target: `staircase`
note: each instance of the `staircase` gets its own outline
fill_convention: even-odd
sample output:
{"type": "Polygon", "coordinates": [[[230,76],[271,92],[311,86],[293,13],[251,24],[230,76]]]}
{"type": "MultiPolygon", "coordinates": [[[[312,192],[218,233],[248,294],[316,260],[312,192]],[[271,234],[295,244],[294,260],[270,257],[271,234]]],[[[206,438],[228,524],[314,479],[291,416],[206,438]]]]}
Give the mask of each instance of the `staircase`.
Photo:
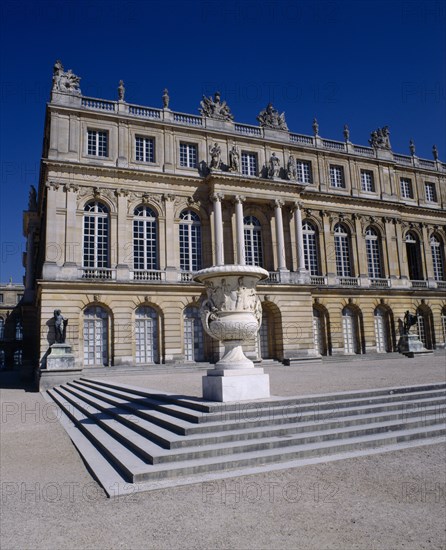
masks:
{"type": "Polygon", "coordinates": [[[445,441],[446,384],[432,384],[298,397],[276,398],[240,403],[210,403],[197,398],[159,392],[103,380],[82,378],[46,391],[60,409],[59,418],[84,459],[109,496],[131,492],[144,490],[201,481],[218,477],[229,477],[273,469],[279,463],[282,468],[445,441]]]}

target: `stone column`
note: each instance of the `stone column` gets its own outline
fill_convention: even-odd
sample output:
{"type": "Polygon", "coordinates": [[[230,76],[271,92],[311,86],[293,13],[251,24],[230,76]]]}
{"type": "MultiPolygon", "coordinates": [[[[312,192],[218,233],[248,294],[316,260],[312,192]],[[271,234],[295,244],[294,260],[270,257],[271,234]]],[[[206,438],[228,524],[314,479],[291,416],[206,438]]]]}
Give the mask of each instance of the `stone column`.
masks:
{"type": "Polygon", "coordinates": [[[428,286],[435,288],[436,285],[434,277],[433,263],[427,225],[424,223],[421,224],[422,230],[422,242],[420,243],[422,247],[422,255],[424,271],[424,277],[428,282],[428,286]]]}
{"type": "Polygon", "coordinates": [[[118,228],[117,235],[117,279],[125,281],[129,279],[129,262],[132,257],[133,248],[131,235],[128,229],[127,219],[128,209],[128,190],[119,189],[115,191],[117,198],[117,224],[118,228]]]}
{"type": "Polygon", "coordinates": [[[215,248],[215,265],[224,265],[224,251],[223,232],[222,209],[221,202],[225,197],[220,193],[214,193],[212,196],[214,215],[214,224],[215,240],[214,244],[215,248]]]}
{"type": "Polygon", "coordinates": [[[365,237],[362,232],[361,217],[360,215],[353,214],[352,218],[353,218],[355,225],[355,242],[356,256],[357,260],[355,263],[355,275],[360,277],[360,285],[364,287],[370,286],[370,282],[368,274],[368,269],[366,251],[365,237]]]}
{"type": "Polygon", "coordinates": [[[59,187],[59,183],[47,182],[46,185],[47,194],[46,209],[46,235],[45,258],[43,269],[43,279],[50,279],[54,278],[58,269],[57,264],[57,260],[60,260],[63,252],[59,245],[57,235],[57,219],[56,221],[57,194],[59,187]]]}
{"type": "Polygon", "coordinates": [[[298,272],[306,272],[305,264],[304,249],[303,233],[302,228],[302,221],[301,204],[296,200],[294,211],[294,218],[296,238],[297,252],[297,268],[298,272]]]}
{"type": "Polygon", "coordinates": [[[65,230],[65,249],[63,270],[64,272],[64,277],[72,278],[76,278],[77,274],[77,267],[78,261],[81,257],[82,253],[82,243],[79,243],[76,237],[76,221],[77,199],[77,193],[80,187],[72,183],[65,185],[66,199],[65,230]]]}
{"type": "Polygon", "coordinates": [[[245,265],[245,257],[244,234],[244,224],[243,203],[245,200],[245,196],[237,195],[234,200],[235,204],[236,226],[236,236],[237,256],[236,260],[239,265],[245,265]]]}
{"type": "Polygon", "coordinates": [[[278,269],[280,271],[287,271],[286,265],[285,250],[284,231],[283,227],[282,208],[284,201],[279,199],[274,200],[275,220],[275,225],[277,241],[277,247],[278,269]]]}
{"type": "Polygon", "coordinates": [[[165,259],[166,281],[173,282],[177,282],[177,270],[180,266],[177,260],[177,254],[179,240],[175,230],[175,217],[174,206],[175,196],[171,194],[164,194],[162,197],[164,203],[165,213],[165,241],[166,245],[164,249],[165,251],[165,259]]]}
{"type": "Polygon", "coordinates": [[[408,265],[407,260],[406,249],[406,245],[403,239],[401,220],[397,220],[396,224],[395,224],[397,248],[400,273],[400,279],[404,281],[409,285],[408,281],[409,279],[408,265]]]}

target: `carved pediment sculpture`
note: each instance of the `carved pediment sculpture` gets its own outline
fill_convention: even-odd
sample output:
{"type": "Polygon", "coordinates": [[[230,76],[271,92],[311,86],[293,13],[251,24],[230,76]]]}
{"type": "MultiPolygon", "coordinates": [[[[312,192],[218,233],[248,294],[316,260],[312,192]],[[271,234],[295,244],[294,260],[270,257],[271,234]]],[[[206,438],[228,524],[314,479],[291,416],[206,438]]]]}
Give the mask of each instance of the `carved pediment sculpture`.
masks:
{"type": "Polygon", "coordinates": [[[285,119],[285,113],[280,114],[273,106],[270,101],[265,109],[261,111],[257,117],[257,119],[262,127],[281,130],[288,131],[288,128],[285,119]]]}
{"type": "Polygon", "coordinates": [[[371,131],[371,136],[369,140],[369,144],[376,149],[381,149],[390,150],[391,148],[389,136],[390,136],[389,126],[384,126],[383,128],[379,128],[372,132],[371,131]]]}
{"type": "Polygon", "coordinates": [[[58,92],[67,93],[72,95],[81,96],[81,91],[79,87],[81,78],[74,74],[71,70],[65,71],[63,66],[61,62],[57,60],[54,66],[53,71],[53,83],[52,90],[58,92]]]}
{"type": "Polygon", "coordinates": [[[221,93],[216,91],[213,98],[204,96],[200,104],[201,107],[199,109],[202,116],[215,119],[228,121],[232,121],[234,117],[233,116],[226,102],[227,101],[221,101],[221,93]]]}

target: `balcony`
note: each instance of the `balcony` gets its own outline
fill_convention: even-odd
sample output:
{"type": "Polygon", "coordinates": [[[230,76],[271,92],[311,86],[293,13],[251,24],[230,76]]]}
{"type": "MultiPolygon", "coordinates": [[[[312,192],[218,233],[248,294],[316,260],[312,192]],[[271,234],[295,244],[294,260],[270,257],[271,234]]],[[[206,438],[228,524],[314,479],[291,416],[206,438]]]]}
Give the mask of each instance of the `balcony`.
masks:
{"type": "Polygon", "coordinates": [[[280,273],[278,272],[269,272],[269,277],[262,281],[261,280],[261,284],[279,284],[280,282],[280,273]]]}
{"type": "Polygon", "coordinates": [[[410,280],[412,288],[416,289],[420,288],[428,288],[428,281],[424,280],[410,280]]]}
{"type": "Polygon", "coordinates": [[[349,287],[359,287],[359,282],[358,277],[348,277],[340,276],[342,277],[338,277],[339,284],[340,286],[349,287]]]}
{"type": "Polygon", "coordinates": [[[389,279],[383,278],[370,278],[370,287],[375,288],[388,288],[390,287],[390,283],[389,279]]]}
{"type": "Polygon", "coordinates": [[[314,286],[323,286],[327,285],[327,277],[323,276],[310,275],[310,284],[314,286]]]}
{"type": "Polygon", "coordinates": [[[81,279],[96,280],[116,280],[116,269],[106,268],[91,268],[81,267],[78,272],[81,279]]]}
{"type": "Polygon", "coordinates": [[[135,281],[148,282],[162,282],[166,279],[165,275],[166,275],[164,271],[156,270],[134,270],[130,272],[130,276],[131,280],[135,281]]]}

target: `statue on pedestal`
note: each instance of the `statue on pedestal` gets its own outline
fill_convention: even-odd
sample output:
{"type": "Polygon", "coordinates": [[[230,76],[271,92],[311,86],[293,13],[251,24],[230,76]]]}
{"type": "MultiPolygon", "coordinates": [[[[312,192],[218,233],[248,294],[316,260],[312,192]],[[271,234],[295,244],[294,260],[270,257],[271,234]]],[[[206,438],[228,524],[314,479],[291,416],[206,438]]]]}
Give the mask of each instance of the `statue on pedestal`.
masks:
{"type": "Polygon", "coordinates": [[[297,179],[297,166],[296,161],[293,155],[291,154],[290,154],[287,165],[287,179],[289,180],[293,180],[293,181],[297,179]]]}
{"type": "Polygon", "coordinates": [[[125,89],[123,80],[121,80],[119,81],[118,92],[118,100],[122,102],[124,101],[125,95],[125,89]]]}
{"type": "Polygon", "coordinates": [[[410,332],[410,328],[416,324],[417,322],[417,316],[413,314],[412,314],[407,310],[405,313],[404,319],[403,330],[403,334],[408,335],[410,332]]]}
{"type": "Polygon", "coordinates": [[[280,161],[278,157],[277,158],[274,152],[273,152],[270,158],[269,163],[268,173],[268,177],[272,179],[279,178],[280,172],[280,161]]]}
{"type": "Polygon", "coordinates": [[[217,143],[213,143],[215,144],[209,148],[210,156],[211,157],[209,169],[220,170],[221,166],[221,149],[220,147],[217,143]]]}
{"type": "Polygon", "coordinates": [[[229,153],[229,171],[234,172],[239,172],[240,164],[240,154],[236,145],[234,144],[232,148],[229,153]]]}
{"type": "Polygon", "coordinates": [[[57,309],[54,312],[54,317],[55,339],[56,343],[60,344],[64,344],[66,339],[66,328],[68,323],[68,319],[66,319],[61,315],[61,310],[57,309]]]}

